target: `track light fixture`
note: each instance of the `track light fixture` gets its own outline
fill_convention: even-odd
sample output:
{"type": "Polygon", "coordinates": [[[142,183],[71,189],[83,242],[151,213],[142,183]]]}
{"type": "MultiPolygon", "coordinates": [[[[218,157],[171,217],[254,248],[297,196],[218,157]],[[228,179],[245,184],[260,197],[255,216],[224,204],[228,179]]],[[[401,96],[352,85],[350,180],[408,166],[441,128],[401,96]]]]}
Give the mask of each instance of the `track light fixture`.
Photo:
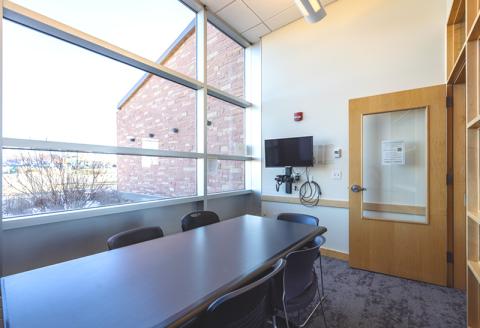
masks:
{"type": "Polygon", "coordinates": [[[324,18],[327,14],[320,0],[295,0],[296,5],[297,5],[308,23],[314,23],[318,22],[324,18]]]}

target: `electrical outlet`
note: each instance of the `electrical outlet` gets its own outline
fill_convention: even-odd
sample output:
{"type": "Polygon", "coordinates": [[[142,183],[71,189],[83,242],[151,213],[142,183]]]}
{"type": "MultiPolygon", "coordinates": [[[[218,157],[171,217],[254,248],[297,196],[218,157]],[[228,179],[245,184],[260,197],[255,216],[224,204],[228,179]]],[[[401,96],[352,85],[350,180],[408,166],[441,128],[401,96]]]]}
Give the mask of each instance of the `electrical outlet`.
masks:
{"type": "Polygon", "coordinates": [[[341,180],[342,176],[342,171],[339,169],[333,169],[332,172],[332,179],[337,180],[341,180]]]}

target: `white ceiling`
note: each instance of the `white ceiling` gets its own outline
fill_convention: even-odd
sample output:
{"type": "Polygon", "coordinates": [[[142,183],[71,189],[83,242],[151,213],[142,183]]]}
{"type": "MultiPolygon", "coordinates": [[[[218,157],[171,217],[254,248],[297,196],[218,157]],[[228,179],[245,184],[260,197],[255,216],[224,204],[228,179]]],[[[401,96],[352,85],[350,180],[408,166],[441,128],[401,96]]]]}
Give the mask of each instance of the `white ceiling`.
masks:
{"type": "MultiPolygon", "coordinates": [[[[209,9],[244,36],[248,40],[253,43],[258,41],[263,36],[292,22],[301,18],[302,14],[294,2],[294,0],[199,0],[209,9]]],[[[337,0],[320,0],[325,6],[337,0]]]]}

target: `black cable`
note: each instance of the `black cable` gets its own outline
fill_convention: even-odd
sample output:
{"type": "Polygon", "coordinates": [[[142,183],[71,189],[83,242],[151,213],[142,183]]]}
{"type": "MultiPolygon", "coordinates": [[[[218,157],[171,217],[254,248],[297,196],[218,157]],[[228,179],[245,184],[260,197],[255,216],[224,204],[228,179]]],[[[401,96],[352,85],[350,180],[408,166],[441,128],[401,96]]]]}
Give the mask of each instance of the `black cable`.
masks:
{"type": "Polygon", "coordinates": [[[299,198],[302,205],[309,207],[313,207],[318,205],[321,194],[321,189],[318,183],[314,181],[309,179],[308,169],[306,169],[306,173],[307,181],[302,184],[299,191],[299,198]]]}
{"type": "Polygon", "coordinates": [[[276,186],[276,191],[279,192],[280,188],[280,187],[282,184],[282,182],[281,181],[277,181],[276,184],[275,188],[276,186]]]}

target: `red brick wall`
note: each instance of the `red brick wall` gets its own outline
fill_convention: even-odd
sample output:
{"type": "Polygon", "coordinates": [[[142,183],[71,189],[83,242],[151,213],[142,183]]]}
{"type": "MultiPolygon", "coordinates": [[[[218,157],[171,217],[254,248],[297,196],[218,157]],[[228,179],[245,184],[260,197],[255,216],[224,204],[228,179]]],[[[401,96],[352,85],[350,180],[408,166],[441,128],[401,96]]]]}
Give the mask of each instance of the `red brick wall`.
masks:
{"type": "Polygon", "coordinates": [[[211,85],[238,97],[244,97],[244,49],[212,25],[208,23],[207,34],[207,82],[211,85]]]}
{"type": "MultiPolygon", "coordinates": [[[[196,151],[196,93],[192,90],[155,76],[149,76],[130,98],[122,106],[117,113],[117,142],[118,146],[141,147],[144,142],[153,143],[161,150],[196,151]],[[172,132],[175,127],[179,132],[172,132]]],[[[196,160],[188,159],[158,159],[129,156],[118,156],[118,191],[170,197],[187,196],[196,194],[196,160]]],[[[238,96],[244,96],[244,51],[240,46],[209,24],[207,34],[208,41],[207,78],[209,84],[238,96]]],[[[245,148],[244,123],[244,110],[209,96],[207,117],[211,124],[208,128],[207,138],[209,153],[240,154],[245,148]]],[[[219,161],[209,163],[208,186],[209,192],[244,189],[244,162],[219,161]]],[[[193,31],[166,60],[164,65],[189,76],[195,77],[195,35],[193,31]]]]}

